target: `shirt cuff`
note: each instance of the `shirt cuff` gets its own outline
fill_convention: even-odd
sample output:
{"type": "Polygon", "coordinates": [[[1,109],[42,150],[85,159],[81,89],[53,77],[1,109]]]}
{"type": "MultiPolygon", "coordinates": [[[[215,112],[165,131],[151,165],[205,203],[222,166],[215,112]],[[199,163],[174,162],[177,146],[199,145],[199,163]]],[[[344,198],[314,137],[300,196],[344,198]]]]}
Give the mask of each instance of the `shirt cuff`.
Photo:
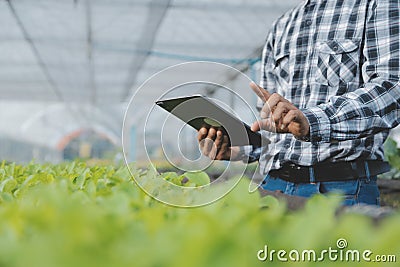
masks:
{"type": "Polygon", "coordinates": [[[331,129],[329,117],[326,114],[320,107],[313,107],[311,108],[305,108],[301,110],[308,120],[310,127],[310,141],[313,143],[329,143],[331,139],[331,129]]]}
{"type": "Polygon", "coordinates": [[[239,149],[239,158],[245,163],[251,163],[256,161],[259,160],[261,152],[261,148],[258,148],[254,149],[253,146],[249,145],[251,146],[241,146],[239,149]]]}

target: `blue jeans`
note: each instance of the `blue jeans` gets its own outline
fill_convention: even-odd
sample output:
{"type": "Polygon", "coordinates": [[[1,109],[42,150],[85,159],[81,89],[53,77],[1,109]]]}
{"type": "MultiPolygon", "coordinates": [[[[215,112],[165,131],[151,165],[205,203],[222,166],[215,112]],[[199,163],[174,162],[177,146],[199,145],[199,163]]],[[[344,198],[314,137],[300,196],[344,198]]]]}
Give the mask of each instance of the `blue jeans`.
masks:
{"type": "Polygon", "coordinates": [[[267,175],[261,187],[266,190],[274,191],[278,190],[285,194],[304,197],[309,197],[315,194],[337,192],[344,195],[343,205],[349,206],[362,203],[372,205],[380,205],[379,197],[380,195],[378,187],[376,182],[377,176],[365,177],[355,180],[341,181],[325,182],[321,182],[309,184],[297,184],[267,175]]]}

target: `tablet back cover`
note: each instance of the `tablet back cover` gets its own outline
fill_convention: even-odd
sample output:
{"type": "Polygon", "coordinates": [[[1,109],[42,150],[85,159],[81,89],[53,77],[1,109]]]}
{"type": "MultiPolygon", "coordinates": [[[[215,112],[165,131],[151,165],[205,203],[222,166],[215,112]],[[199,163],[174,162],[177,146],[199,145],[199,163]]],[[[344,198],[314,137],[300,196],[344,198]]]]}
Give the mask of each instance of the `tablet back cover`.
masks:
{"type": "Polygon", "coordinates": [[[231,146],[238,146],[253,145],[253,147],[261,147],[261,136],[259,133],[251,131],[249,126],[208,98],[200,95],[194,95],[196,96],[183,97],[158,101],[155,103],[194,128],[198,131],[202,126],[207,128],[214,127],[219,128],[228,135],[231,146]]]}

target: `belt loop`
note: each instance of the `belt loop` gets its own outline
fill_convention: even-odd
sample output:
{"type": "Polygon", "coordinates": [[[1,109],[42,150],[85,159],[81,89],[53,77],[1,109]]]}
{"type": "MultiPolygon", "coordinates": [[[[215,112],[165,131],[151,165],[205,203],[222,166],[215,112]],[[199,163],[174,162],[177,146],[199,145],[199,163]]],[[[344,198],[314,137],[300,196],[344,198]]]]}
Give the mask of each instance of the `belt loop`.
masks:
{"type": "Polygon", "coordinates": [[[354,162],[351,162],[351,166],[353,174],[353,177],[358,180],[359,178],[358,170],[357,166],[357,162],[356,161],[352,161],[354,162]]]}
{"type": "Polygon", "coordinates": [[[370,181],[370,173],[369,166],[367,161],[365,161],[364,164],[366,175],[366,179],[367,177],[366,182],[369,183],[370,181]]]}
{"type": "Polygon", "coordinates": [[[314,168],[311,166],[310,165],[309,172],[310,182],[311,184],[315,184],[315,183],[314,168]]]}

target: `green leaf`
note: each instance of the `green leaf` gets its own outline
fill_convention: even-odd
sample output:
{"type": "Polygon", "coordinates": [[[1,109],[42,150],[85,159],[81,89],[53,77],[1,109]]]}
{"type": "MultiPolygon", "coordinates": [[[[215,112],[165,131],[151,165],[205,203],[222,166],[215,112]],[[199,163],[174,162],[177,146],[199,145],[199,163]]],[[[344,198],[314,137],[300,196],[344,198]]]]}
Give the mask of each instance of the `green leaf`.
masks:
{"type": "Polygon", "coordinates": [[[169,181],[174,180],[172,179],[177,178],[179,177],[177,173],[173,172],[165,172],[167,173],[162,173],[161,176],[162,177],[166,180],[169,181]]]}
{"type": "Polygon", "coordinates": [[[279,201],[275,197],[271,196],[268,195],[260,199],[260,207],[263,208],[274,208],[278,206],[279,206],[279,201]]]}
{"type": "Polygon", "coordinates": [[[10,178],[6,179],[0,183],[0,192],[11,193],[16,187],[17,189],[18,184],[16,180],[12,177],[8,177],[10,178]]]}
{"type": "Polygon", "coordinates": [[[77,188],[82,189],[83,189],[86,179],[90,172],[89,168],[88,170],[87,168],[85,171],[76,178],[74,182],[77,188]]]}
{"type": "Polygon", "coordinates": [[[398,156],[398,151],[397,144],[392,138],[388,138],[385,142],[384,144],[385,156],[389,157],[390,156],[398,156]]]}
{"type": "Polygon", "coordinates": [[[188,181],[192,183],[193,183],[197,186],[202,186],[210,184],[210,178],[207,173],[201,171],[197,171],[195,172],[186,172],[182,175],[190,180],[188,181]]]}

